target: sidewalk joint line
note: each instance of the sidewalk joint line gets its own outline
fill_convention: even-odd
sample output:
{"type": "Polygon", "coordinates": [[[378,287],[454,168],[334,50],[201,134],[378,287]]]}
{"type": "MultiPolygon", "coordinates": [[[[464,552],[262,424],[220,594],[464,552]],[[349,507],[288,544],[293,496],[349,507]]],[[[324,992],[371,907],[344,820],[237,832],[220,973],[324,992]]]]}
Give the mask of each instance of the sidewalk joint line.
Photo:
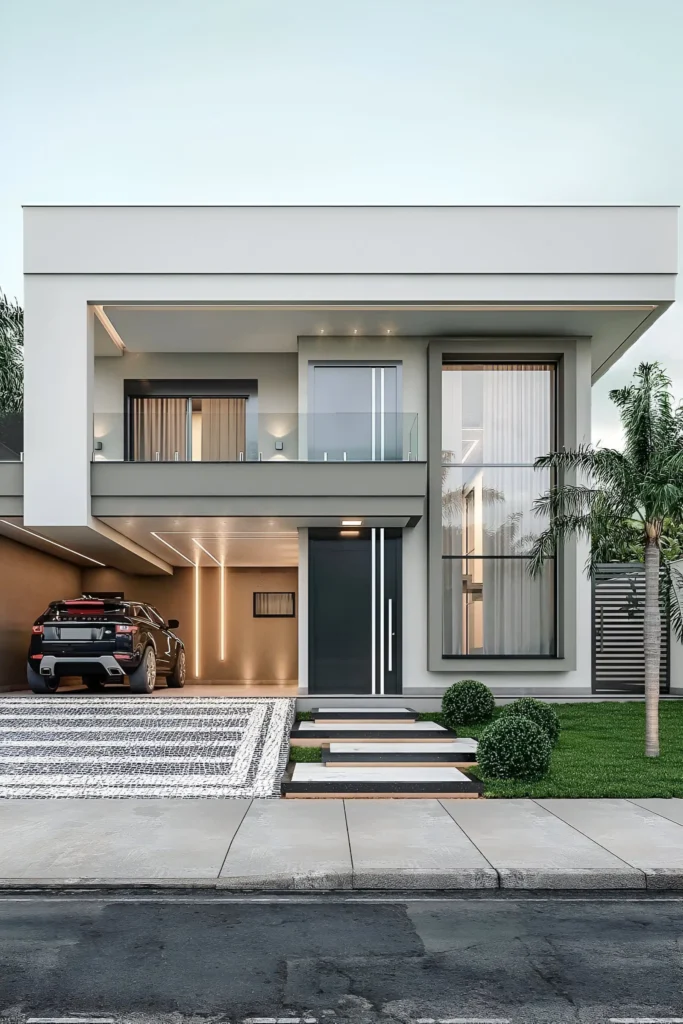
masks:
{"type": "Polygon", "coordinates": [[[451,820],[479,853],[495,874],[498,881],[498,888],[502,889],[500,873],[493,863],[490,861],[472,838],[450,813],[448,809],[444,804],[443,799],[438,799],[438,802],[451,820]]]}
{"type": "Polygon", "coordinates": [[[530,798],[540,809],[546,811],[555,817],[560,821],[598,847],[602,849],[624,865],[639,873],[642,877],[644,883],[643,888],[647,890],[647,876],[644,871],[620,857],[601,843],[586,834],[579,828],[567,822],[558,814],[551,809],[542,805],[534,798],[530,798]]]}
{"type": "Polygon", "coordinates": [[[229,843],[224,857],[216,877],[216,882],[219,881],[227,860],[231,848],[243,824],[253,805],[254,798],[252,797],[247,808],[238,825],[229,843]]]}
{"type": "MultiPolygon", "coordinates": [[[[683,825],[679,822],[663,813],[644,806],[638,802],[637,798],[623,798],[628,802],[640,809],[659,817],[676,825],[683,829],[683,825]]],[[[657,799],[655,798],[642,798],[645,799],[657,799]]],[[[683,1022],[683,1017],[679,1019],[683,1022]]],[[[676,1020],[674,1017],[670,1020],[676,1020]]]]}
{"type": "Polygon", "coordinates": [[[346,799],[342,799],[343,810],[348,844],[351,870],[351,890],[355,889],[355,869],[350,835],[346,804],[346,799]]]}

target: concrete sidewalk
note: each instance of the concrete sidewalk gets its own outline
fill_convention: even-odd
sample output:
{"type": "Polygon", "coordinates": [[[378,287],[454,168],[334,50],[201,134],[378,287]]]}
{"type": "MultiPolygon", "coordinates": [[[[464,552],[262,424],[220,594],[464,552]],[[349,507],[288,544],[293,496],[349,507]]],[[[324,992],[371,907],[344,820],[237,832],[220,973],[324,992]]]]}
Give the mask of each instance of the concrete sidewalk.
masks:
{"type": "Polygon", "coordinates": [[[0,801],[0,886],[129,885],[180,885],[270,890],[391,889],[683,889],[683,799],[618,800],[258,800],[31,800],[0,801]]]}

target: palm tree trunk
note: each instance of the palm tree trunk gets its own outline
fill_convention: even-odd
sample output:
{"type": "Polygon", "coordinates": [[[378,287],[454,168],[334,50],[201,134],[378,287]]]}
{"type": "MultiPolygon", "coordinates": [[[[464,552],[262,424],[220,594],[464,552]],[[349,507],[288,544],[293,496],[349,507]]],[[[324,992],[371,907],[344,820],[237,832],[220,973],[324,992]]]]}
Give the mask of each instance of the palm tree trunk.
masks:
{"type": "Polygon", "coordinates": [[[660,557],[659,545],[655,539],[648,536],[645,548],[645,596],[644,629],[645,685],[646,720],[645,754],[649,757],[659,757],[659,711],[661,628],[659,597],[659,579],[660,557]]]}

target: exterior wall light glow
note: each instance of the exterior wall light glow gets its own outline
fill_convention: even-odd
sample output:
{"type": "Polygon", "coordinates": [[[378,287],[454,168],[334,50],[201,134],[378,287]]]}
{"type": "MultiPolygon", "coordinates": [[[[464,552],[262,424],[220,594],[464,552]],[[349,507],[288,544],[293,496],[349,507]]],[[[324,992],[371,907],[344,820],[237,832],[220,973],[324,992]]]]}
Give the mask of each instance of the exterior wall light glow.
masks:
{"type": "Polygon", "coordinates": [[[359,530],[341,530],[339,534],[343,537],[359,537],[359,530]]]}

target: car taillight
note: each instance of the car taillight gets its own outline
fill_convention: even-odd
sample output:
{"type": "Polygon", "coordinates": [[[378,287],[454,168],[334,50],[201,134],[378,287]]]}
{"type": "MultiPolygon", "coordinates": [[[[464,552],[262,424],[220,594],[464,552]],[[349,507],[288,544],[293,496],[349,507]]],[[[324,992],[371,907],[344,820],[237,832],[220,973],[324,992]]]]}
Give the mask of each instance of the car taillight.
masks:
{"type": "Polygon", "coordinates": [[[138,628],[136,625],[122,624],[116,624],[115,629],[116,633],[133,633],[137,632],[138,628]]]}
{"type": "Polygon", "coordinates": [[[44,633],[44,629],[43,625],[33,625],[32,628],[32,633],[37,635],[41,635],[44,633]]]}
{"type": "Polygon", "coordinates": [[[38,653],[36,654],[32,654],[31,657],[33,659],[42,659],[43,655],[42,653],[38,653]]]}

